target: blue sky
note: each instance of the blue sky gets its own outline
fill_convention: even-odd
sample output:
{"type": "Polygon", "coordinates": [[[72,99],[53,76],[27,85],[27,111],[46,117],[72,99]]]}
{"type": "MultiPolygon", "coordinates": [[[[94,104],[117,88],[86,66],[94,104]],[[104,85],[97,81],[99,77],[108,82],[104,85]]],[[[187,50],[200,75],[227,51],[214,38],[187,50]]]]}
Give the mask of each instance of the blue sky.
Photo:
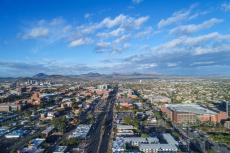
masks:
{"type": "Polygon", "coordinates": [[[63,0],[22,0],[18,1],[12,0],[0,0],[0,18],[1,22],[0,37],[0,76],[30,76],[40,72],[51,74],[79,74],[91,72],[107,73],[130,73],[134,72],[145,73],[153,73],[171,75],[213,75],[230,76],[230,2],[221,0],[215,1],[206,0],[198,1],[189,0],[185,1],[159,0],[63,0]]]}

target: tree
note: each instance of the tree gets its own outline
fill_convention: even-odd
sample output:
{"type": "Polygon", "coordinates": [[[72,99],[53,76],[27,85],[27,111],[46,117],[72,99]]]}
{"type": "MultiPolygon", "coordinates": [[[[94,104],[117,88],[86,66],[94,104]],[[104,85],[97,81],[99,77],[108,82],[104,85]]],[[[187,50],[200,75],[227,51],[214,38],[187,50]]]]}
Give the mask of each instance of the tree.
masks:
{"type": "Polygon", "coordinates": [[[77,146],[79,144],[79,140],[75,138],[69,138],[71,139],[66,139],[62,140],[61,145],[68,146],[77,146]]]}
{"type": "Polygon", "coordinates": [[[59,131],[57,132],[61,132],[64,133],[66,131],[67,121],[65,117],[60,117],[58,118],[54,118],[52,121],[53,126],[59,131]]]}
{"type": "Polygon", "coordinates": [[[130,116],[126,116],[125,118],[124,116],[124,123],[130,125],[132,122],[132,120],[130,116]]]}
{"type": "Polygon", "coordinates": [[[143,134],[142,132],[141,137],[146,138],[148,137],[148,134],[144,133],[143,134]]]}
{"type": "Polygon", "coordinates": [[[133,122],[132,120],[132,125],[136,128],[140,127],[139,126],[139,122],[138,119],[134,118],[133,122]]]}

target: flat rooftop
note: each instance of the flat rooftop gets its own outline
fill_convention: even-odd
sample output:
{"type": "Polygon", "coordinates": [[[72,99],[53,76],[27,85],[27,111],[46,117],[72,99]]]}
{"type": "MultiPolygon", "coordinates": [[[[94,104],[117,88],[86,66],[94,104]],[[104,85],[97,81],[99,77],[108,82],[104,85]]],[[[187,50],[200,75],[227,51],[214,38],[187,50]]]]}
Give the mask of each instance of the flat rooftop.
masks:
{"type": "Polygon", "coordinates": [[[140,144],[139,146],[140,150],[144,150],[148,149],[155,150],[169,150],[167,151],[172,150],[177,151],[178,149],[175,145],[169,144],[140,144]]]}
{"type": "Polygon", "coordinates": [[[69,137],[79,137],[83,138],[87,136],[88,132],[90,131],[91,125],[92,124],[87,125],[89,124],[81,124],[77,126],[77,127],[72,133],[69,137]]]}
{"type": "Polygon", "coordinates": [[[68,146],[60,146],[56,147],[56,148],[53,153],[64,153],[66,151],[67,147],[68,146]]]}
{"type": "Polygon", "coordinates": [[[122,130],[133,129],[135,128],[131,125],[126,125],[118,124],[117,127],[117,129],[122,130]]]}
{"type": "Polygon", "coordinates": [[[166,107],[173,111],[179,112],[194,113],[199,115],[203,115],[207,114],[209,115],[213,115],[217,114],[217,113],[213,111],[203,107],[197,104],[168,104],[166,107]]]}
{"type": "Polygon", "coordinates": [[[172,136],[171,134],[167,133],[163,133],[162,135],[165,140],[168,144],[172,144],[178,146],[179,144],[172,136]]]}

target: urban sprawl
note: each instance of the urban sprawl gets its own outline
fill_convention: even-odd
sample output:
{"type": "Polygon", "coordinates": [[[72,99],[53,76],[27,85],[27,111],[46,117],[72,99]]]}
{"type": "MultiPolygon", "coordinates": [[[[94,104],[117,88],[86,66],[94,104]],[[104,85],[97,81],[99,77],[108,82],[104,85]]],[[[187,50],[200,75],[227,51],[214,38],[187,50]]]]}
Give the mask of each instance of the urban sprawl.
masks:
{"type": "Polygon", "coordinates": [[[183,152],[206,153],[216,153],[214,152],[226,153],[230,152],[230,80],[226,79],[196,78],[176,78],[142,79],[98,80],[51,79],[47,78],[20,78],[16,79],[6,79],[0,80],[0,153],[38,153],[42,152],[53,153],[107,153],[170,153],[183,152]]]}

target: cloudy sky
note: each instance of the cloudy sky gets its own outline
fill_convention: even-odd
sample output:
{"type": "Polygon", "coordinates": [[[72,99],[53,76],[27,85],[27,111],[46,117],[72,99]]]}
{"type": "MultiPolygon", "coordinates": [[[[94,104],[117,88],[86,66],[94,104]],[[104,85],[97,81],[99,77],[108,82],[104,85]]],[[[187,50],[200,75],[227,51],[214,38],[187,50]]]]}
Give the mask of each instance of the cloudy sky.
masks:
{"type": "Polygon", "coordinates": [[[188,0],[184,1],[160,0],[70,0],[17,0],[0,0],[0,76],[30,76],[40,72],[51,74],[79,74],[91,72],[107,73],[130,73],[134,72],[145,73],[153,73],[171,75],[213,75],[230,76],[230,2],[227,0],[223,1],[219,0],[206,0],[200,1],[188,0]]]}

